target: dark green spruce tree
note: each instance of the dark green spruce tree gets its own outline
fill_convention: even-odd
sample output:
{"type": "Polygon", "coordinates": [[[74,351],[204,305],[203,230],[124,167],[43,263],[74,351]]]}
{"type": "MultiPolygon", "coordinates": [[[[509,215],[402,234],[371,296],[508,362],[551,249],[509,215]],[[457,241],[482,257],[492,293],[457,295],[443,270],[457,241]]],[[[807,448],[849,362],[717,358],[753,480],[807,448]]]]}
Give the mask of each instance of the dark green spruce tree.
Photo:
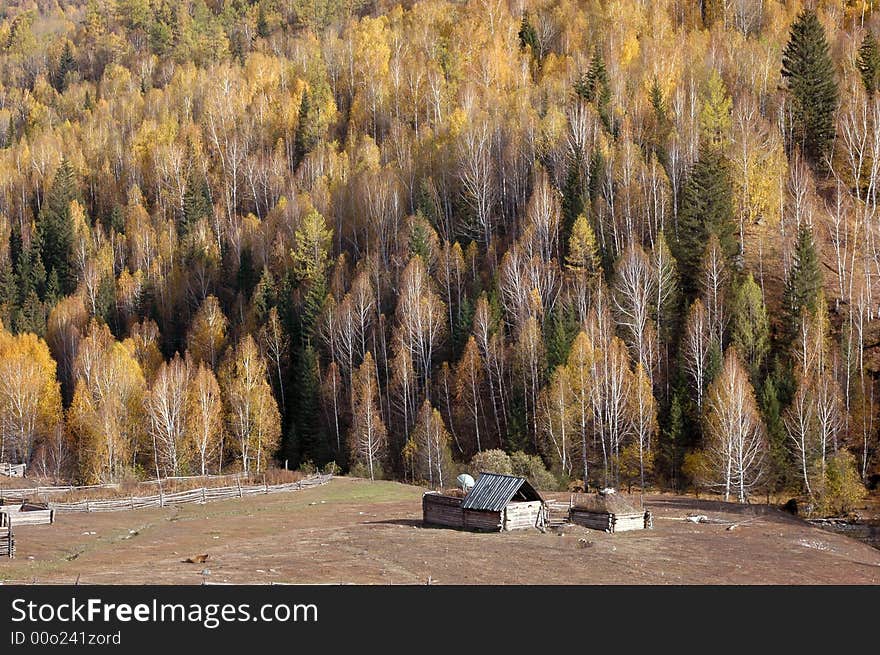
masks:
{"type": "Polygon", "coordinates": [[[258,7],[257,26],[257,33],[260,38],[268,38],[271,33],[271,29],[268,20],[265,7],[265,2],[260,2],[258,7]]]}
{"type": "Polygon", "coordinates": [[[786,442],[786,435],[782,417],[781,405],[773,378],[768,376],[762,388],[760,401],[762,417],[767,431],[769,450],[767,477],[766,483],[769,491],[773,492],[783,490],[790,481],[791,466],[790,451],[786,442]]]}
{"type": "Polygon", "coordinates": [[[209,190],[205,181],[204,176],[197,173],[191,173],[188,179],[183,199],[183,214],[180,225],[180,236],[185,237],[200,218],[211,216],[212,208],[209,190]]]}
{"type": "Polygon", "coordinates": [[[67,41],[61,53],[55,74],[53,77],[53,85],[58,92],[62,93],[66,90],[68,83],[68,74],[76,71],[76,62],[73,55],[70,42],[67,41]]]}
{"type": "Polygon", "coordinates": [[[587,73],[574,83],[574,92],[583,100],[594,104],[607,130],[612,133],[612,126],[610,112],[611,90],[606,67],[600,50],[596,46],[587,73]]]}
{"type": "Polygon", "coordinates": [[[675,245],[674,255],[679,265],[683,290],[689,298],[697,294],[699,269],[702,257],[711,234],[716,235],[726,256],[731,260],[738,252],[738,243],[729,163],[720,150],[704,144],[683,191],[678,217],[678,238],[672,241],[675,245]]]}
{"type": "Polygon", "coordinates": [[[876,39],[871,31],[867,31],[860,47],[857,62],[857,66],[860,73],[866,90],[869,95],[874,94],[880,87],[880,48],[876,39]]]}
{"type": "Polygon", "coordinates": [[[578,216],[585,211],[585,204],[588,200],[588,191],[584,183],[586,176],[582,154],[578,153],[571,158],[562,191],[562,197],[563,231],[561,236],[562,242],[567,243],[572,228],[578,216]]]}
{"type": "Polygon", "coordinates": [[[792,265],[785,283],[783,298],[784,332],[786,343],[790,343],[799,326],[802,310],[815,311],[817,299],[823,285],[821,269],[819,259],[814,242],[811,228],[803,222],[798,231],[797,240],[792,265]]]}
{"type": "Polygon", "coordinates": [[[71,201],[80,199],[75,172],[69,161],[65,157],[55,175],[53,183],[37,221],[37,226],[42,262],[47,274],[56,273],[61,293],[67,295],[73,291],[76,281],[73,274],[70,259],[73,248],[73,226],[70,214],[70,205],[71,201]]]}
{"type": "Polygon", "coordinates": [[[294,138],[294,167],[298,167],[304,158],[317,144],[318,139],[315,128],[316,118],[316,110],[313,106],[312,97],[309,89],[305,89],[302,95],[298,115],[298,120],[297,127],[294,138]]]}
{"type": "Polygon", "coordinates": [[[291,426],[291,433],[287,441],[289,451],[287,455],[293,465],[298,466],[304,462],[309,461],[321,467],[331,459],[328,439],[321,417],[320,385],[321,381],[318,357],[314,348],[309,343],[299,354],[295,372],[295,416],[291,426]]]}
{"type": "Polygon", "coordinates": [[[830,154],[835,134],[835,113],[837,109],[839,96],[834,67],[824,29],[814,10],[804,9],[791,26],[790,39],[783,53],[782,64],[782,77],[786,80],[791,99],[793,113],[795,138],[807,157],[819,167],[824,167],[827,158],[830,154]]]}
{"type": "Polygon", "coordinates": [[[524,50],[527,46],[531,48],[532,55],[537,59],[539,50],[537,33],[531,23],[527,12],[523,12],[520,28],[518,34],[520,41],[520,47],[524,50]]]}

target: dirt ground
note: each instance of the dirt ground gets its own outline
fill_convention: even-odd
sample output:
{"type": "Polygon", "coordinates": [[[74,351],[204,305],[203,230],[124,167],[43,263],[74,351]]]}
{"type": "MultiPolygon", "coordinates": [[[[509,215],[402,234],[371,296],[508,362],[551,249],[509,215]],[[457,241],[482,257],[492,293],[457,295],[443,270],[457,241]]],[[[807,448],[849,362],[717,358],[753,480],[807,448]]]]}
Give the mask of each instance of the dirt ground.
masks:
{"type": "Polygon", "coordinates": [[[59,514],[53,526],[22,526],[16,531],[17,557],[0,560],[0,580],[16,583],[118,583],[199,584],[203,582],[255,583],[468,584],[775,584],[880,584],[880,551],[850,538],[820,530],[779,511],[760,506],[743,506],[676,496],[650,496],[645,501],[655,514],[655,530],[610,535],[577,527],[567,528],[562,535],[533,530],[498,534],[482,534],[421,526],[421,489],[401,484],[338,478],[321,488],[174,508],[100,514],[59,514]],[[725,525],[689,523],[683,517],[696,513],[741,523],[731,532],[725,525]],[[209,555],[204,564],[188,564],[181,560],[200,554],[209,555]]]}

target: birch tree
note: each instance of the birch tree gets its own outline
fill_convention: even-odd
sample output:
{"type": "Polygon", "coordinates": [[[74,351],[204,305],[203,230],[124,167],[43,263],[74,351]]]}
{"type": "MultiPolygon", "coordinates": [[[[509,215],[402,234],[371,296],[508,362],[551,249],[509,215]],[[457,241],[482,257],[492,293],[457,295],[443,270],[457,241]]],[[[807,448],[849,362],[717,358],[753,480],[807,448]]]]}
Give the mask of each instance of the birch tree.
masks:
{"type": "Polygon", "coordinates": [[[710,386],[706,398],[706,451],[712,476],[711,484],[721,489],[726,502],[732,493],[740,503],[744,503],[762,480],[767,447],[765,431],[750,382],[735,347],[731,347],[726,352],[722,369],[710,386]]]}
{"type": "Polygon", "coordinates": [[[375,364],[372,354],[368,351],[361,366],[357,370],[352,388],[353,400],[353,419],[349,439],[352,461],[364,467],[371,480],[375,480],[377,476],[381,477],[382,472],[381,463],[386,451],[387,431],[379,410],[380,394],[375,372],[375,364]]]}

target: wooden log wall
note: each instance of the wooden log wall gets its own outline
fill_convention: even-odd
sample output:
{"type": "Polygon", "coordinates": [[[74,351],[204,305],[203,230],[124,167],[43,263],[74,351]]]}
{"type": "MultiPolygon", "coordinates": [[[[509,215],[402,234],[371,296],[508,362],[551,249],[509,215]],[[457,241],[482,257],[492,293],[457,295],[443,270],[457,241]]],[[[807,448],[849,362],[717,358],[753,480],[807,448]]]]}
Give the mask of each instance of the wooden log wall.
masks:
{"type": "Polygon", "coordinates": [[[504,525],[503,529],[507,531],[512,530],[521,529],[536,528],[541,518],[544,511],[544,504],[540,501],[531,501],[529,502],[520,502],[510,503],[506,506],[504,514],[504,525]]]}
{"type": "Polygon", "coordinates": [[[613,515],[606,512],[596,512],[572,507],[570,514],[570,519],[572,523],[585,527],[610,533],[613,532],[613,515]]]}
{"type": "Polygon", "coordinates": [[[614,515],[614,521],[613,532],[620,532],[644,529],[644,513],[640,512],[635,514],[618,514],[614,515]]]}
{"type": "Polygon", "coordinates": [[[459,528],[464,528],[464,511],[460,506],[463,499],[434,493],[427,493],[423,495],[423,522],[427,524],[459,528]]]}
{"type": "Polygon", "coordinates": [[[27,509],[26,504],[24,511],[18,506],[0,506],[0,525],[9,525],[13,526],[30,525],[41,525],[54,523],[55,509],[27,509]]]}
{"type": "Polygon", "coordinates": [[[503,511],[482,511],[467,509],[463,511],[464,519],[464,528],[472,530],[479,531],[498,532],[502,530],[503,526],[503,511]]]}
{"type": "Polygon", "coordinates": [[[647,513],[640,512],[636,513],[620,514],[592,511],[580,508],[572,507],[570,514],[571,522],[585,527],[611,533],[645,529],[647,525],[647,513]]]}
{"type": "Polygon", "coordinates": [[[11,526],[7,526],[0,528],[0,557],[14,558],[15,548],[14,535],[11,526]]]}

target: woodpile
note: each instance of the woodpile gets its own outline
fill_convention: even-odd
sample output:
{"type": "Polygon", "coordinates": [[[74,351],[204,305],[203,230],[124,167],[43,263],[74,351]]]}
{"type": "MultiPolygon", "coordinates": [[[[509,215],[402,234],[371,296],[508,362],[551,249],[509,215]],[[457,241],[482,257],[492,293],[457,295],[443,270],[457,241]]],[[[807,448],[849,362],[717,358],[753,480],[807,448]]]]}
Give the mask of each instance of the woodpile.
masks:
{"type": "Polygon", "coordinates": [[[8,477],[23,478],[25,473],[25,464],[12,464],[5,462],[0,462],[0,475],[8,477]]]}
{"type": "Polygon", "coordinates": [[[7,525],[6,527],[0,527],[0,557],[14,558],[15,548],[14,536],[11,525],[7,525]]]}

